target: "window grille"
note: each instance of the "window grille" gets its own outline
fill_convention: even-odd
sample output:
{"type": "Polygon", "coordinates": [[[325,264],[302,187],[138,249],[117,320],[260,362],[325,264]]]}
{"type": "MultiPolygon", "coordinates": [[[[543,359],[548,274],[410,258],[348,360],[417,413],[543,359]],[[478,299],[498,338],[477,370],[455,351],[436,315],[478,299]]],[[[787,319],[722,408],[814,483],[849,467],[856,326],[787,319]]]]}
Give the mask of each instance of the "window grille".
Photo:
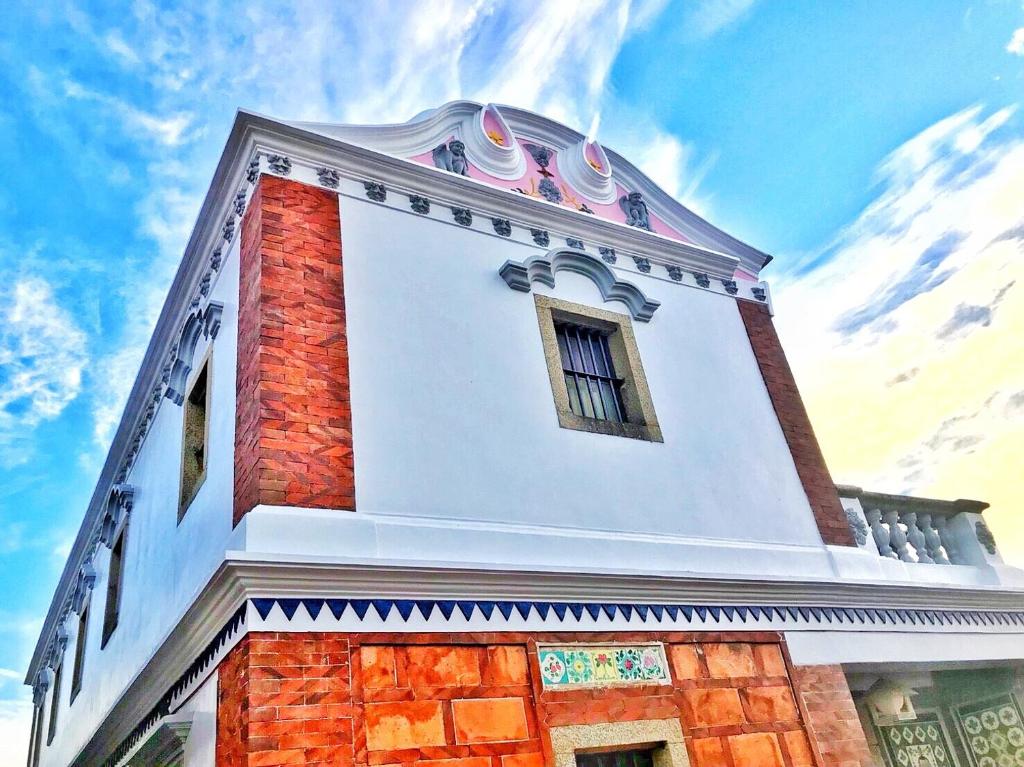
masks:
{"type": "Polygon", "coordinates": [[[651,750],[627,750],[598,753],[583,753],[575,755],[577,767],[653,767],[653,755],[651,750]]]}
{"type": "Polygon", "coordinates": [[[606,334],[594,328],[566,323],[557,323],[555,327],[565,382],[572,412],[579,416],[620,423],[627,423],[621,392],[623,379],[616,376],[606,334]]]}

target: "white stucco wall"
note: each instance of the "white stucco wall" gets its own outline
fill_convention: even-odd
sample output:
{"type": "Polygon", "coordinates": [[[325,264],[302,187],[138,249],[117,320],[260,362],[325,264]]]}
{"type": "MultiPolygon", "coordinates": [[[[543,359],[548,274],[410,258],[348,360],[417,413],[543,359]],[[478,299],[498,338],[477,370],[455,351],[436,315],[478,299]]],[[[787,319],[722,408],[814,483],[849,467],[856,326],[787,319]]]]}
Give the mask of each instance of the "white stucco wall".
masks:
{"type": "MultiPolygon", "coordinates": [[[[497,274],[502,262],[544,252],[486,233],[489,221],[474,222],[475,231],[451,224],[448,209],[436,205],[430,219],[343,197],[341,209],[358,511],[376,515],[431,516],[449,520],[516,524],[821,546],[821,541],[733,299],[622,269],[620,273],[662,304],[650,323],[632,323],[665,442],[661,444],[568,430],[558,426],[532,296],[511,290],[497,274]]],[[[553,291],[534,283],[534,289],[560,298],[626,313],[623,304],[603,302],[596,286],[587,277],[559,271],[553,291]]]]}
{"type": "MultiPolygon", "coordinates": [[[[70,681],[75,652],[77,617],[72,615],[68,623],[70,637],[65,653],[58,730],[51,747],[43,747],[40,765],[66,765],[72,760],[116,701],[160,645],[222,561],[232,524],[235,380],[237,335],[238,265],[237,241],[224,260],[223,271],[211,293],[211,299],[224,303],[221,330],[213,343],[210,382],[212,386],[207,477],[180,524],[177,520],[183,409],[163,398],[150,431],[127,480],[136,490],[125,543],[123,583],[118,625],[103,650],[101,644],[110,550],[101,546],[94,562],[98,575],[92,595],[81,692],[69,706],[70,681]]],[[[196,369],[205,357],[210,342],[201,338],[194,355],[196,369]]],[[[49,695],[44,709],[49,713],[49,695]]]]}

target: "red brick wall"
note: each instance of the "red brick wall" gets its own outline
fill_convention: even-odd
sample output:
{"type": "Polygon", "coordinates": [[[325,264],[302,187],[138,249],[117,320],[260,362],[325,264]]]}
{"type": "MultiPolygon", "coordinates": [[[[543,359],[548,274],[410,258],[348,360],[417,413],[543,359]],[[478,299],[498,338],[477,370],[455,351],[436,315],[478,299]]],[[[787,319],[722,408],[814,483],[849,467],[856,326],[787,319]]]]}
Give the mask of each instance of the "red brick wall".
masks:
{"type": "Polygon", "coordinates": [[[353,763],[353,714],[349,641],[347,635],[307,633],[264,633],[251,634],[232,650],[219,667],[216,760],[217,767],[271,767],[275,765],[317,765],[321,767],[351,767],[353,763]]]}
{"type": "Polygon", "coordinates": [[[871,755],[864,731],[841,666],[833,665],[799,667],[794,669],[793,679],[811,738],[817,747],[820,767],[874,767],[875,762],[871,755]]]}
{"type": "Polygon", "coordinates": [[[737,304],[761,372],[823,540],[827,544],[852,546],[856,544],[794,378],[767,307],[747,301],[738,301],[737,304]]]}
{"type": "MultiPolygon", "coordinates": [[[[805,730],[803,709],[818,717],[823,702],[812,697],[797,705],[778,634],[517,634],[513,633],[376,635],[254,633],[234,650],[220,667],[217,767],[269,767],[280,764],[433,767],[542,767],[553,763],[549,731],[556,726],[649,719],[679,718],[694,767],[814,767],[816,763],[805,730]],[[672,683],[555,691],[542,688],[535,642],[646,641],[665,641],[672,670],[672,683]]],[[[840,751],[828,741],[816,747],[829,758],[840,751]]],[[[832,739],[837,731],[821,723],[814,734],[832,739]]],[[[807,686],[801,690],[803,696],[820,694],[807,686]]],[[[847,763],[822,760],[817,767],[847,763]]]]}
{"type": "Polygon", "coordinates": [[[340,227],[337,194],[271,176],[262,176],[243,220],[241,236],[234,513],[235,524],[258,503],[325,508],[354,509],[354,478],[340,227]]]}

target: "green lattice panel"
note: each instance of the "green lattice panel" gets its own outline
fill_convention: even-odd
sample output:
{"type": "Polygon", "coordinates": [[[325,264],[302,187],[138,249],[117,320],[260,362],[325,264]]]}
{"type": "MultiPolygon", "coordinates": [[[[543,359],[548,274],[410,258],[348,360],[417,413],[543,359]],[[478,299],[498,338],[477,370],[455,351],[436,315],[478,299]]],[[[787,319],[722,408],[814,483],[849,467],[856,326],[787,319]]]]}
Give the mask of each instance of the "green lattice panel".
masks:
{"type": "Polygon", "coordinates": [[[886,750],[891,767],[955,767],[947,739],[936,715],[925,712],[921,712],[916,720],[889,725],[879,725],[878,729],[886,750]]]}
{"type": "Polygon", "coordinates": [[[968,749],[977,767],[1024,767],[1024,728],[1019,707],[1013,697],[1007,694],[973,704],[958,707],[957,712],[968,749]]]}

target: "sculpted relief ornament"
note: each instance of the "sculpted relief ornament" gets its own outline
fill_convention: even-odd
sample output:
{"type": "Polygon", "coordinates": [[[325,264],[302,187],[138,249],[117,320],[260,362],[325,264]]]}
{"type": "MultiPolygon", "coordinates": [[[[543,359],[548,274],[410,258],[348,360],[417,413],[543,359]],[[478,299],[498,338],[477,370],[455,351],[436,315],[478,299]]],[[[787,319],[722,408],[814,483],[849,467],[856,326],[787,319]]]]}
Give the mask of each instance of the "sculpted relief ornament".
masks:
{"type": "Polygon", "coordinates": [[[630,226],[644,229],[652,232],[653,230],[650,224],[647,206],[640,192],[631,192],[619,198],[619,204],[626,217],[625,223],[630,226]]]}
{"type": "Polygon", "coordinates": [[[456,138],[446,144],[441,144],[432,151],[432,157],[436,167],[459,175],[468,176],[468,170],[469,164],[465,154],[465,144],[456,138]]]}

